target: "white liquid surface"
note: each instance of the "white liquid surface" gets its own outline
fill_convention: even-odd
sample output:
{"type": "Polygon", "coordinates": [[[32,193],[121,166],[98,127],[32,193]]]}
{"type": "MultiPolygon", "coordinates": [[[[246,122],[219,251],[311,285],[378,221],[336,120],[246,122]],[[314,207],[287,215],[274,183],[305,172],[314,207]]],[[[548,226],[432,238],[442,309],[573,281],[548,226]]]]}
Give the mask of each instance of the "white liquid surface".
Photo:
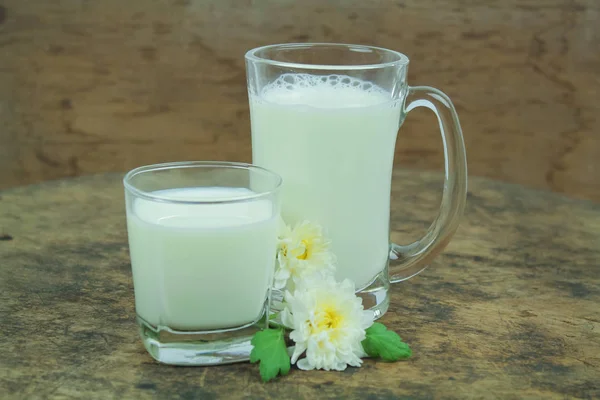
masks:
{"type": "Polygon", "coordinates": [[[289,225],[305,219],[321,224],[332,241],[333,250],[338,260],[337,279],[349,278],[354,281],[357,289],[366,286],[386,265],[389,255],[389,222],[391,178],[395,141],[400,122],[401,103],[390,101],[391,94],[369,83],[344,76],[321,77],[289,74],[279,78],[277,82],[266,87],[262,93],[250,96],[252,135],[253,163],[271,170],[282,176],[282,216],[289,225]]]}
{"type": "MultiPolygon", "coordinates": [[[[127,220],[137,314],[154,326],[160,325],[179,330],[206,330],[241,326],[251,322],[260,316],[272,278],[276,250],[277,220],[271,201],[265,199],[229,204],[180,204],[159,202],[138,198],[132,201],[127,220]]],[[[187,200],[228,198],[252,194],[251,190],[240,188],[214,188],[177,189],[155,192],[163,196],[187,200]]]]}

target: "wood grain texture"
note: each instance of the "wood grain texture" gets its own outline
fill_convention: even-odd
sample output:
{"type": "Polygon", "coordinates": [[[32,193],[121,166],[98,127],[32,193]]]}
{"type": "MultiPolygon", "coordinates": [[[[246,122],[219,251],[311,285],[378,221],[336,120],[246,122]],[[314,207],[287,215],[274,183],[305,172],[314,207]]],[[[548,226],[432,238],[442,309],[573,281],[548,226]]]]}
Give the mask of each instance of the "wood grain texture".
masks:
{"type": "MultiPolygon", "coordinates": [[[[381,319],[411,344],[415,356],[406,362],[386,363],[367,360],[361,369],[351,368],[344,372],[306,372],[293,369],[291,374],[268,384],[261,383],[256,365],[244,364],[202,368],[187,368],[159,365],[147,354],[137,334],[132,283],[127,244],[121,176],[109,174],[40,184],[0,192],[0,316],[2,323],[0,349],[0,399],[70,398],[271,399],[345,398],[350,399],[409,399],[522,398],[551,399],[600,398],[600,264],[600,205],[512,185],[476,178],[471,182],[466,215],[454,239],[444,253],[422,275],[392,287],[390,311],[381,319]]],[[[440,175],[396,170],[393,192],[392,238],[405,242],[421,234],[432,219],[439,205],[440,175]]]]}
{"type": "MultiPolygon", "coordinates": [[[[408,82],[439,87],[452,97],[460,114],[466,140],[471,174],[548,189],[600,201],[600,2],[593,0],[434,1],[430,0],[261,0],[167,0],[146,1],[28,0],[0,0],[0,188],[95,172],[123,171],[142,164],[193,159],[250,160],[250,128],[245,83],[243,52],[255,46],[278,42],[319,41],[372,44],[402,51],[412,59],[408,82]]],[[[424,111],[414,111],[402,128],[396,154],[396,164],[425,169],[438,169],[443,165],[441,146],[433,116],[424,111]]]]}

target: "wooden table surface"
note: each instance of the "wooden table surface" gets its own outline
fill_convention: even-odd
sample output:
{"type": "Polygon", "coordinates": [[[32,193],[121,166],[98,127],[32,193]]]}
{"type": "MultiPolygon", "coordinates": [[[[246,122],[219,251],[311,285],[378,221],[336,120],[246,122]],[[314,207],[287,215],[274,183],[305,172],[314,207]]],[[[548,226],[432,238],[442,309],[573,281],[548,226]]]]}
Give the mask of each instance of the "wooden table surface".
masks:
{"type": "MultiPolygon", "coordinates": [[[[306,372],[293,369],[288,376],[263,385],[255,365],[243,364],[204,368],[174,367],[157,364],[144,350],[135,325],[133,290],[127,246],[121,175],[109,173],[0,191],[0,398],[168,398],[172,399],[251,398],[323,398],[378,399],[405,398],[600,398],[600,205],[478,178],[471,179],[466,216],[451,244],[426,272],[412,280],[393,286],[391,307],[381,321],[396,330],[413,347],[414,357],[406,362],[386,363],[367,360],[362,368],[338,372],[306,372]]],[[[441,180],[438,174],[396,170],[393,193],[392,238],[405,241],[422,233],[433,217],[438,204],[441,180]]]]}

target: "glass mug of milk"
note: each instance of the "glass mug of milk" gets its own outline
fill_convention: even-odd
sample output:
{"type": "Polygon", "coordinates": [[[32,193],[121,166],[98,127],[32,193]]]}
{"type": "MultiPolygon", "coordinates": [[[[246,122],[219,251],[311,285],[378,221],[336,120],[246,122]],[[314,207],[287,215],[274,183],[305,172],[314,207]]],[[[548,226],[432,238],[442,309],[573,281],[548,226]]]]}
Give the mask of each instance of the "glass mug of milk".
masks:
{"type": "Polygon", "coordinates": [[[338,44],[281,44],[256,48],[245,53],[251,122],[253,163],[276,172],[283,177],[282,198],[282,218],[290,225],[306,219],[320,224],[331,241],[337,260],[337,279],[349,278],[354,282],[366,308],[373,310],[375,318],[380,317],[389,307],[389,284],[405,280],[422,271],[431,259],[443,249],[456,229],[465,204],[467,184],[467,170],[464,144],[457,114],[449,98],[436,88],[408,86],[406,79],[409,59],[399,52],[369,46],[338,44]],[[434,112],[439,122],[445,154],[445,176],[442,202],[439,214],[423,238],[409,245],[389,244],[390,197],[393,162],[397,133],[408,112],[417,107],[426,107],[434,112]]]}
{"type": "Polygon", "coordinates": [[[258,330],[266,326],[277,245],[277,232],[279,221],[279,191],[282,180],[278,175],[262,168],[243,163],[209,162],[181,162],[146,166],[132,170],[124,178],[128,235],[134,286],[137,319],[143,343],[152,357],[163,363],[181,365],[212,365],[247,360],[251,350],[250,337],[258,330]]]}

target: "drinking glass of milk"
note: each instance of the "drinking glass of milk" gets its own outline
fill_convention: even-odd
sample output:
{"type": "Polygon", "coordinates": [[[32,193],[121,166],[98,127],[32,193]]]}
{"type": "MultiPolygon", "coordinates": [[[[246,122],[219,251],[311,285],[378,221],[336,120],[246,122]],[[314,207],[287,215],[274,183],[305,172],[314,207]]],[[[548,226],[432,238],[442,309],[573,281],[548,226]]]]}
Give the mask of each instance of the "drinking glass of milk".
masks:
{"type": "Polygon", "coordinates": [[[180,162],[140,167],[129,172],[124,178],[127,222],[137,318],[141,336],[147,351],[159,362],[180,365],[209,365],[248,360],[251,349],[250,338],[259,329],[266,327],[277,244],[280,205],[279,194],[282,179],[276,174],[260,167],[239,163],[215,162],[180,162]]]}
{"type": "Polygon", "coordinates": [[[320,224],[331,241],[333,251],[337,258],[337,279],[352,279],[366,308],[372,309],[376,318],[384,314],[389,306],[389,283],[404,281],[422,271],[431,259],[443,249],[455,231],[464,208],[467,185],[467,169],[464,143],[457,114],[449,98],[437,89],[423,86],[409,86],[406,79],[409,60],[404,54],[381,48],[358,45],[334,44],[281,44],[257,48],[246,52],[247,79],[251,117],[253,163],[276,172],[283,177],[282,198],[282,216],[286,223],[292,225],[304,219],[320,224]],[[445,155],[445,175],[442,202],[439,214],[423,238],[409,245],[389,244],[390,197],[394,153],[398,131],[409,111],[418,107],[426,107],[433,111],[439,123],[445,155]]]}

